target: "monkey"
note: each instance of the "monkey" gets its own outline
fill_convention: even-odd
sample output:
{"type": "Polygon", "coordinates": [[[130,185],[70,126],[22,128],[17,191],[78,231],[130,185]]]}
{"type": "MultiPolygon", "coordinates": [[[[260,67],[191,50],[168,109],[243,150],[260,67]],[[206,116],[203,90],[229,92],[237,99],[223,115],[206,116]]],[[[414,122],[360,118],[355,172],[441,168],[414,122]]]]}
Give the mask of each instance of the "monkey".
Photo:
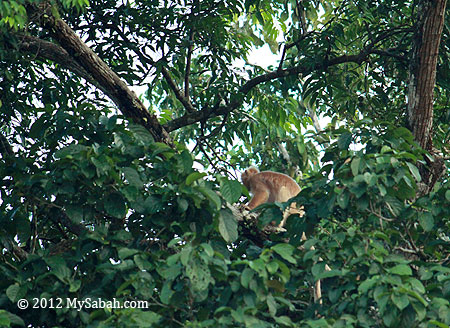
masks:
{"type": "MultiPolygon", "coordinates": [[[[271,202],[285,202],[298,194],[301,190],[298,184],[290,177],[281,173],[270,171],[266,171],[260,172],[258,168],[253,166],[244,171],[241,177],[242,182],[253,195],[251,201],[247,204],[247,208],[251,210],[264,203],[271,202]]],[[[300,214],[302,213],[296,206],[294,201],[285,212],[283,218],[278,227],[283,228],[287,219],[290,214],[300,214]]]]}
{"type": "MultiPolygon", "coordinates": [[[[244,171],[241,176],[242,182],[253,195],[251,201],[247,204],[247,208],[251,210],[264,203],[271,202],[285,202],[296,196],[301,190],[299,185],[289,176],[281,173],[270,171],[266,171],[260,172],[258,168],[252,166],[244,171]]],[[[298,209],[295,202],[293,202],[283,215],[283,218],[278,227],[278,228],[282,229],[289,215],[294,214],[304,215],[304,211],[302,209],[298,209]]],[[[317,280],[314,287],[314,300],[320,304],[322,304],[321,281],[317,280]]],[[[303,232],[301,240],[305,241],[307,236],[303,232]]],[[[325,268],[326,272],[332,269],[326,264],[325,268]]],[[[315,249],[312,245],[311,250],[315,249]]],[[[322,262],[322,258],[318,259],[322,262]]]]}

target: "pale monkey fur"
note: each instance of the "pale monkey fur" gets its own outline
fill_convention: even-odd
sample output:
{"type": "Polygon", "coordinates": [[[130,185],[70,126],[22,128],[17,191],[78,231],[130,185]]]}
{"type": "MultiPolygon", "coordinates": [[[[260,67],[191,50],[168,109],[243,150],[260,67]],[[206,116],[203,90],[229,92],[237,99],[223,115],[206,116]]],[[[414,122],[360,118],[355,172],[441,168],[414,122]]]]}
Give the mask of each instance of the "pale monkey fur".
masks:
{"type": "MultiPolygon", "coordinates": [[[[260,172],[258,168],[254,167],[249,167],[242,175],[242,182],[252,194],[253,196],[247,206],[251,210],[264,203],[271,202],[286,202],[300,192],[300,186],[290,177],[281,173],[270,171],[266,171],[260,172]]],[[[297,214],[301,215],[303,212],[296,207],[296,203],[292,202],[288,210],[285,211],[283,218],[279,225],[280,229],[284,226],[288,216],[292,214],[297,214]]]]}
{"type": "MultiPolygon", "coordinates": [[[[254,167],[249,167],[241,176],[242,182],[251,193],[254,196],[246,206],[251,210],[264,203],[269,202],[285,202],[296,196],[300,191],[299,185],[290,177],[281,173],[270,171],[266,171],[260,172],[258,168],[254,167]]],[[[300,209],[298,209],[295,202],[292,202],[283,215],[283,218],[279,225],[279,228],[283,228],[288,217],[292,214],[298,214],[303,217],[304,212],[300,209]]],[[[314,299],[322,305],[321,294],[321,281],[317,280],[314,289],[314,299]]],[[[302,235],[302,240],[307,240],[304,232],[302,235]]],[[[328,271],[331,270],[327,264],[324,269],[328,271]]]]}

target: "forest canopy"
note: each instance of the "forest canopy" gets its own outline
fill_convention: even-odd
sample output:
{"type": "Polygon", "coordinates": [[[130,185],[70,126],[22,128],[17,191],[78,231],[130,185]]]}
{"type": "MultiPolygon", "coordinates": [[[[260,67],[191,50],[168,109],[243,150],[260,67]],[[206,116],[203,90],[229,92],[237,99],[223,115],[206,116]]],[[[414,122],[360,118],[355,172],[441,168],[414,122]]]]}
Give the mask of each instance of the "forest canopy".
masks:
{"type": "Polygon", "coordinates": [[[106,0],[2,0],[0,10],[0,327],[450,327],[450,22],[445,0],[226,0],[106,0]],[[283,229],[275,229],[289,203],[265,203],[249,213],[244,206],[251,197],[240,181],[240,174],[250,165],[290,175],[302,189],[293,200],[303,211],[289,217],[283,229]],[[321,298],[314,297],[320,281],[321,298]],[[275,58],[268,66],[266,57],[275,58]]]}

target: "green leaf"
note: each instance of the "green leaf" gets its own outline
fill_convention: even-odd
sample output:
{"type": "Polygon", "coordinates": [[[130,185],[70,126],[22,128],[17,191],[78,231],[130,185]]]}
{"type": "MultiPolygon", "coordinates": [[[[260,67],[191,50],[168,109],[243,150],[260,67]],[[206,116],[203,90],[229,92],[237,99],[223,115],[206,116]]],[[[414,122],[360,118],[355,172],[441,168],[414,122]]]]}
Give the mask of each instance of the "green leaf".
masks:
{"type": "Polygon", "coordinates": [[[10,327],[11,323],[10,319],[9,318],[9,312],[8,312],[4,310],[0,310],[0,327],[10,327]]]}
{"type": "Polygon", "coordinates": [[[17,283],[14,284],[9,286],[6,290],[6,294],[10,301],[14,303],[23,298],[26,294],[26,290],[23,288],[17,283]]]}
{"type": "Polygon", "coordinates": [[[391,196],[387,196],[386,195],[385,200],[389,207],[392,211],[394,215],[398,216],[403,209],[404,207],[403,203],[396,198],[391,196]]]}
{"type": "Polygon", "coordinates": [[[271,314],[274,318],[276,316],[277,306],[277,304],[272,294],[268,294],[267,297],[266,302],[269,310],[270,316],[271,314]]]}
{"type": "Polygon", "coordinates": [[[313,320],[309,320],[307,321],[307,325],[312,328],[329,328],[330,326],[324,318],[320,318],[320,319],[313,320]]]}
{"type": "Polygon", "coordinates": [[[154,327],[157,322],[161,319],[161,315],[154,312],[148,311],[143,311],[139,309],[134,309],[132,316],[133,324],[137,327],[143,327],[141,328],[150,327],[148,328],[154,327]]]}
{"type": "Polygon", "coordinates": [[[162,200],[158,197],[153,195],[149,195],[145,200],[143,204],[144,207],[146,212],[150,214],[152,214],[156,213],[162,209],[163,209],[163,207],[162,200]]]}
{"type": "Polygon", "coordinates": [[[337,142],[339,149],[343,150],[347,150],[352,140],[352,133],[351,133],[347,131],[340,135],[337,142]]]}
{"type": "Polygon", "coordinates": [[[83,219],[83,211],[81,207],[76,205],[67,205],[66,208],[66,213],[69,218],[75,223],[81,223],[83,219]]]}
{"type": "Polygon", "coordinates": [[[235,180],[221,179],[221,181],[220,190],[222,195],[228,203],[232,204],[236,202],[237,202],[241,195],[242,187],[241,183],[239,181],[235,180]]]}
{"type": "Polygon", "coordinates": [[[445,193],[445,197],[447,201],[450,201],[450,190],[447,190],[445,193]]]}
{"type": "Polygon", "coordinates": [[[81,145],[77,144],[73,144],[59,150],[55,152],[54,156],[61,159],[66,157],[74,155],[87,150],[89,148],[88,147],[81,145]]]}
{"type": "Polygon", "coordinates": [[[296,259],[292,256],[295,250],[295,248],[293,245],[285,243],[280,243],[273,246],[272,245],[271,249],[281,256],[284,259],[289,262],[293,264],[297,263],[296,259]]]}
{"type": "Polygon", "coordinates": [[[193,162],[192,154],[187,150],[183,150],[180,155],[179,155],[176,157],[178,161],[179,165],[177,166],[182,170],[180,171],[184,173],[188,173],[192,170],[193,162]]]}
{"type": "Polygon", "coordinates": [[[250,268],[256,271],[259,275],[259,276],[267,278],[266,266],[265,262],[260,258],[258,258],[254,260],[249,262],[249,264],[250,268]]]}
{"type": "Polygon", "coordinates": [[[359,157],[354,157],[351,163],[351,168],[353,176],[354,176],[358,175],[361,161],[361,158],[359,157]]]}
{"type": "Polygon", "coordinates": [[[97,174],[100,176],[105,175],[109,175],[109,171],[111,168],[111,164],[110,166],[111,159],[107,156],[103,154],[98,157],[90,157],[91,161],[95,166],[97,170],[97,174]]]}
{"type": "Polygon", "coordinates": [[[158,142],[156,142],[151,145],[151,149],[153,150],[152,155],[152,157],[155,157],[160,154],[163,153],[166,158],[170,158],[173,157],[174,151],[171,147],[164,143],[158,142]]]}
{"type": "Polygon", "coordinates": [[[226,209],[220,211],[218,228],[220,233],[226,242],[229,243],[234,242],[238,237],[238,227],[237,222],[231,211],[230,211],[226,209]]]}
{"type": "Polygon", "coordinates": [[[10,327],[11,323],[10,319],[9,318],[9,312],[8,312],[4,310],[0,310],[0,327],[10,327]]]}
{"type": "Polygon", "coordinates": [[[131,186],[134,186],[139,189],[140,188],[144,185],[144,184],[141,179],[138,172],[133,168],[129,167],[121,168],[126,180],[128,181],[131,186]]]}
{"type": "Polygon", "coordinates": [[[347,191],[349,190],[342,190],[340,194],[337,197],[337,203],[342,209],[346,209],[348,205],[350,198],[350,193],[347,191]]]}
{"type": "Polygon", "coordinates": [[[202,243],[200,246],[204,249],[206,254],[210,257],[213,257],[214,255],[214,250],[211,246],[210,244],[206,243],[202,243]]]}
{"type": "Polygon", "coordinates": [[[119,258],[123,260],[136,254],[139,253],[139,250],[127,248],[128,247],[123,247],[118,250],[118,254],[119,258]]]}
{"type": "Polygon", "coordinates": [[[294,325],[291,319],[287,316],[279,316],[274,318],[276,322],[282,326],[290,327],[294,327],[294,325]]]}
{"type": "Polygon", "coordinates": [[[426,312],[426,307],[420,302],[414,301],[416,300],[411,300],[411,304],[417,314],[417,317],[419,321],[422,321],[426,316],[427,310],[426,312]]]}
{"type": "Polygon", "coordinates": [[[215,207],[217,210],[221,208],[222,202],[220,198],[217,194],[217,193],[207,187],[199,186],[194,187],[198,190],[206,197],[210,200],[211,200],[213,205],[215,205],[215,207]]]}
{"type": "Polygon", "coordinates": [[[122,195],[116,192],[113,192],[106,197],[104,204],[105,209],[108,214],[116,218],[123,218],[125,215],[127,210],[124,199],[123,199],[122,195]]]}
{"type": "Polygon", "coordinates": [[[402,310],[404,309],[410,304],[408,296],[405,294],[401,294],[399,295],[395,293],[391,295],[391,299],[395,305],[400,309],[398,310],[402,310]]]}
{"type": "Polygon", "coordinates": [[[66,265],[67,264],[58,263],[54,262],[56,263],[50,267],[52,267],[51,273],[55,275],[60,281],[66,284],[70,284],[70,283],[72,272],[66,265]]]}
{"type": "Polygon", "coordinates": [[[182,267],[180,263],[178,262],[174,264],[164,268],[158,270],[158,272],[164,279],[165,280],[173,280],[181,274],[182,267]]]}
{"type": "Polygon", "coordinates": [[[388,272],[392,274],[401,275],[411,276],[412,275],[412,271],[409,265],[404,264],[401,264],[397,265],[392,268],[385,270],[388,272]]]}
{"type": "Polygon", "coordinates": [[[394,134],[397,138],[398,137],[402,138],[410,143],[412,143],[414,138],[410,130],[404,127],[400,127],[394,130],[394,134]]]}
{"type": "Polygon", "coordinates": [[[33,123],[30,129],[28,137],[32,138],[41,138],[50,124],[49,122],[49,118],[47,114],[44,114],[38,119],[33,123]]]}
{"type": "Polygon", "coordinates": [[[255,272],[249,268],[245,268],[242,273],[240,278],[241,284],[243,287],[248,288],[249,286],[250,281],[253,280],[254,274],[255,272]]]}
{"type": "Polygon", "coordinates": [[[186,267],[186,274],[189,278],[191,282],[193,290],[196,292],[202,291],[207,289],[209,284],[215,283],[207,264],[197,258],[193,257],[188,263],[186,267]]]}
{"type": "Polygon", "coordinates": [[[441,328],[448,328],[450,327],[446,324],[442,322],[440,322],[436,320],[430,320],[429,323],[437,326],[441,328]]]}
{"type": "Polygon", "coordinates": [[[194,172],[190,174],[189,174],[187,178],[186,179],[186,185],[190,185],[195,181],[200,179],[207,175],[206,173],[194,172]]]}
{"type": "Polygon", "coordinates": [[[378,276],[374,276],[364,281],[359,285],[358,290],[361,293],[366,293],[375,286],[380,279],[380,276],[376,275],[378,276]]]}
{"type": "Polygon", "coordinates": [[[421,180],[421,176],[417,167],[412,164],[408,162],[406,162],[407,165],[411,173],[414,177],[416,180],[416,181],[420,182],[421,180]]]}
{"type": "MultiPolygon", "coordinates": [[[[152,136],[148,130],[143,125],[130,123],[129,126],[130,129],[137,141],[143,145],[148,145],[154,142],[154,140],[152,136]]],[[[168,145],[162,144],[168,148],[171,148],[167,146],[168,145]]]]}
{"type": "Polygon", "coordinates": [[[69,292],[72,293],[76,292],[80,289],[81,285],[81,280],[70,280],[69,283],[69,292]]]}
{"type": "Polygon", "coordinates": [[[273,274],[278,271],[279,266],[278,262],[274,261],[270,262],[266,265],[266,267],[267,271],[271,274],[273,274]]]}
{"type": "Polygon", "coordinates": [[[0,327],[8,327],[13,326],[11,327],[21,326],[25,326],[25,324],[23,320],[18,316],[17,315],[4,310],[0,310],[0,327]]]}
{"type": "Polygon", "coordinates": [[[160,299],[162,303],[167,305],[170,303],[170,299],[174,293],[174,292],[171,288],[171,281],[168,281],[166,280],[163,285],[160,295],[160,299]]]}
{"type": "Polygon", "coordinates": [[[419,215],[419,222],[424,231],[428,232],[434,229],[434,220],[433,215],[429,212],[420,212],[419,215]]]}
{"type": "Polygon", "coordinates": [[[421,281],[415,278],[412,278],[412,277],[408,279],[408,281],[412,287],[414,289],[422,294],[426,292],[425,288],[421,281]]]}

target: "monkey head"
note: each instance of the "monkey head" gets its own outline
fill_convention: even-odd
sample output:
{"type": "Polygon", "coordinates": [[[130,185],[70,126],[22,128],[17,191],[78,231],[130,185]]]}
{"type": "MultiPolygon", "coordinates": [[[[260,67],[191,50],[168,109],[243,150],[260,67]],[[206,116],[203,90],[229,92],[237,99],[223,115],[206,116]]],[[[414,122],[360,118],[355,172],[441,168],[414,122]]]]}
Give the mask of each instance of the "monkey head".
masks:
{"type": "Polygon", "coordinates": [[[259,173],[260,172],[258,168],[253,166],[251,166],[242,173],[241,178],[243,184],[249,189],[250,185],[250,180],[254,175],[259,173]]]}

